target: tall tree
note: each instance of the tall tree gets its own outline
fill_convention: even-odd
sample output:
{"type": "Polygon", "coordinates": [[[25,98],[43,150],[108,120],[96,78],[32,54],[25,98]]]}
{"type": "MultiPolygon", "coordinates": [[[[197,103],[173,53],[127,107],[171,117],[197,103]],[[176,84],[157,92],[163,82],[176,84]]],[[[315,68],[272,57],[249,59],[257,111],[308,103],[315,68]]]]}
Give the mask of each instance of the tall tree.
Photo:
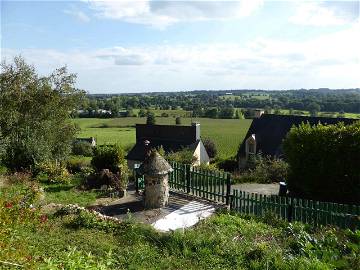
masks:
{"type": "Polygon", "coordinates": [[[25,63],[24,59],[20,57],[15,57],[13,63],[9,64],[4,62],[1,64],[0,85],[0,126],[2,135],[7,142],[4,160],[5,164],[12,169],[29,168],[37,163],[47,160],[62,160],[69,154],[71,147],[71,143],[76,132],[76,128],[70,120],[70,113],[77,108],[80,101],[83,96],[83,92],[74,87],[76,75],[68,73],[66,67],[60,68],[54,71],[51,75],[42,77],[37,74],[34,67],[25,63]]]}

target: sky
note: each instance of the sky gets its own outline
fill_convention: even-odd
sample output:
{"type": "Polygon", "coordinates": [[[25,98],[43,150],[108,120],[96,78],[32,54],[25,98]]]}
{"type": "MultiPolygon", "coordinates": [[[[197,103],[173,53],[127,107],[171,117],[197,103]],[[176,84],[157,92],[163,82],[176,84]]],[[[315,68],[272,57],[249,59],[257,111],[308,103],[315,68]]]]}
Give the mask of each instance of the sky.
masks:
{"type": "Polygon", "coordinates": [[[119,93],[161,91],[184,91],[200,89],[263,89],[338,88],[360,88],[360,1],[268,1],[264,0],[214,1],[175,1],[153,0],[142,1],[132,0],[104,1],[89,0],[75,1],[31,1],[1,0],[1,59],[10,64],[14,56],[21,55],[43,75],[48,75],[57,68],[67,65],[69,72],[77,74],[77,87],[92,93],[119,93]]]}

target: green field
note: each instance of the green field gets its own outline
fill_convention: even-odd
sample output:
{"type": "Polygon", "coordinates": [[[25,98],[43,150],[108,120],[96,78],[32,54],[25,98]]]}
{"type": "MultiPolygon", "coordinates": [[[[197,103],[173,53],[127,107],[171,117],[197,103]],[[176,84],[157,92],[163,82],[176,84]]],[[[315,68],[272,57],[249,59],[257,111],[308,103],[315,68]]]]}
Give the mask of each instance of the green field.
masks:
{"type": "MultiPolygon", "coordinates": [[[[109,144],[118,143],[124,146],[127,146],[135,143],[135,130],[134,125],[137,123],[145,123],[146,118],[127,117],[125,118],[103,119],[93,118],[82,118],[74,119],[81,129],[78,137],[95,137],[99,145],[109,143],[109,144]]],[[[193,118],[192,120],[201,123],[201,136],[211,138],[216,143],[218,150],[218,157],[225,158],[236,155],[239,145],[242,141],[250,125],[252,120],[224,119],[193,118]]],[[[157,124],[175,124],[175,118],[167,117],[159,117],[157,120],[157,124]]],[[[182,118],[182,125],[191,125],[191,119],[189,118],[182,118]]]]}

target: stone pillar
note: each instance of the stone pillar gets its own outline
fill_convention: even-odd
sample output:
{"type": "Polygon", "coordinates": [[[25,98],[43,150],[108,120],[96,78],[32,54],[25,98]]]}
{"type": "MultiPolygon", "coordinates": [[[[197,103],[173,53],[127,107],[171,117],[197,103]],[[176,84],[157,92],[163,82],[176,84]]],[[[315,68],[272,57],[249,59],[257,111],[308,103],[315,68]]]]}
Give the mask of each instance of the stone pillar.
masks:
{"type": "Polygon", "coordinates": [[[139,172],[144,175],[145,192],[144,193],[144,205],[146,209],[160,208],[166,206],[168,203],[169,194],[168,175],[173,170],[166,160],[156,151],[152,151],[150,154],[141,165],[139,169],[139,172]]]}
{"type": "Polygon", "coordinates": [[[145,207],[150,209],[153,208],[160,208],[165,206],[168,204],[169,194],[168,175],[166,174],[167,175],[163,175],[155,176],[145,175],[144,182],[145,180],[145,190],[144,203],[145,207]]]}

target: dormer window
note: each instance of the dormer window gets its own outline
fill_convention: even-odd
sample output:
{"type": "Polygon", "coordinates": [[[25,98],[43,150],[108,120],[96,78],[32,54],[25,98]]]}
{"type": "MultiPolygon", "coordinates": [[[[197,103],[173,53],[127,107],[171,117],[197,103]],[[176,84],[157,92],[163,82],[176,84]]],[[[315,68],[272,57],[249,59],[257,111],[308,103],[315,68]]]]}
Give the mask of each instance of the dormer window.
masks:
{"type": "Polygon", "coordinates": [[[256,139],[255,134],[252,134],[246,141],[246,154],[247,158],[250,154],[256,154],[256,139]]]}

